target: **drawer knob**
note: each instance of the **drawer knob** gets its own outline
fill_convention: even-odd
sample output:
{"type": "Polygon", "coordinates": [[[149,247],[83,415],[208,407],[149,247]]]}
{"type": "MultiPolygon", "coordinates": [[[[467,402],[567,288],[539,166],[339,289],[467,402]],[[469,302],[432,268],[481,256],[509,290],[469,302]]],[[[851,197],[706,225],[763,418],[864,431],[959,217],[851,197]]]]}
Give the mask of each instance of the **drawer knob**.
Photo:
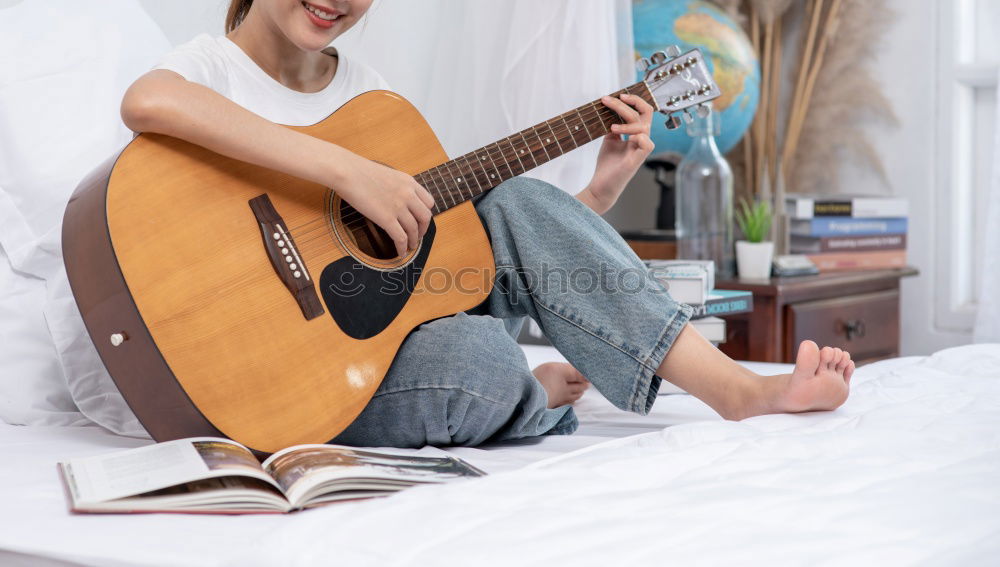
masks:
{"type": "Polygon", "coordinates": [[[865,324],[863,320],[858,319],[856,320],[849,320],[843,323],[843,329],[848,341],[852,340],[855,338],[865,338],[866,330],[865,324]]]}

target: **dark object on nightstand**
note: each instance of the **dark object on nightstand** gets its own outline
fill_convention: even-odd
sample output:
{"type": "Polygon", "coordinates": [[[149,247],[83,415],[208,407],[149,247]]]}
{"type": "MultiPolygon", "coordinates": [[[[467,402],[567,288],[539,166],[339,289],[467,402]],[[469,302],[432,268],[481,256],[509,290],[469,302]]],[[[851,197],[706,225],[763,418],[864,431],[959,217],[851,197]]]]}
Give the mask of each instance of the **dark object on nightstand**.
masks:
{"type": "Polygon", "coordinates": [[[802,340],[813,340],[820,346],[838,347],[850,352],[853,360],[860,364],[898,356],[900,331],[900,279],[919,274],[915,268],[829,273],[818,275],[755,281],[743,280],[718,281],[717,288],[750,291],[754,294],[754,309],[752,313],[727,317],[727,341],[719,347],[730,357],[739,360],[793,363],[798,345],[802,340]]]}
{"type": "Polygon", "coordinates": [[[653,171],[655,180],[660,189],[660,198],[656,218],[656,229],[674,231],[676,223],[676,190],[675,174],[678,164],[683,156],[672,152],[664,152],[646,160],[645,166],[653,171]]]}
{"type": "Polygon", "coordinates": [[[643,165],[653,171],[655,180],[661,191],[656,216],[656,228],[622,231],[621,235],[637,255],[643,259],[675,259],[677,254],[677,248],[675,227],[676,215],[675,171],[682,155],[671,152],[664,152],[647,159],[643,165]]]}
{"type": "Polygon", "coordinates": [[[774,258],[773,262],[772,275],[776,277],[790,277],[812,275],[816,275],[820,272],[813,262],[812,263],[806,255],[781,255],[774,258]]]}

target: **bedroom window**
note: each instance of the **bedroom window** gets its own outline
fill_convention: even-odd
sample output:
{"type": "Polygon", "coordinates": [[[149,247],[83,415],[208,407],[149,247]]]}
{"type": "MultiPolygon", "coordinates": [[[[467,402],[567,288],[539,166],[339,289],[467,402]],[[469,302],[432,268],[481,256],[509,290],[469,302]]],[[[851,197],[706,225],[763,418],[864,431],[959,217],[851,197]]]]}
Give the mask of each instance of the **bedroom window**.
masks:
{"type": "Polygon", "coordinates": [[[935,237],[938,269],[936,287],[939,291],[935,300],[935,326],[940,330],[969,332],[974,324],[985,238],[985,208],[993,164],[992,159],[996,131],[997,84],[1000,43],[996,30],[1000,17],[1000,3],[993,0],[937,0],[937,73],[938,79],[936,148],[938,233],[935,237]]]}

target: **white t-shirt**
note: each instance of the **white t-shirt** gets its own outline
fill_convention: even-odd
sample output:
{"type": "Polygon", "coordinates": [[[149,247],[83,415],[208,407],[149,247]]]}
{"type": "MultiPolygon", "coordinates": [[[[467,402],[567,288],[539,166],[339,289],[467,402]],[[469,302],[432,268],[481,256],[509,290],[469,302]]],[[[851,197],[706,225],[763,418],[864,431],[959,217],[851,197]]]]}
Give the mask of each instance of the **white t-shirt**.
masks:
{"type": "Polygon", "coordinates": [[[320,122],[349,100],[362,93],[373,90],[388,89],[387,83],[377,72],[363,63],[338,55],[338,67],[329,85],[316,93],[305,93],[288,88],[268,75],[236,44],[224,36],[216,37],[202,34],[166,55],[155,68],[173,71],[187,80],[210,88],[249,110],[272,122],[293,126],[305,126],[320,122]]]}

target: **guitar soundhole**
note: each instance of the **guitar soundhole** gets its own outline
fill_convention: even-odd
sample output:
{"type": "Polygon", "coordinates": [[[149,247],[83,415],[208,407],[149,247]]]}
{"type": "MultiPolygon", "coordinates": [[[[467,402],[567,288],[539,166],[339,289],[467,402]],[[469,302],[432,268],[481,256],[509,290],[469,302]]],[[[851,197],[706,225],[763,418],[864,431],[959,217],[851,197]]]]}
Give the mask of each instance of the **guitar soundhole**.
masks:
{"type": "Polygon", "coordinates": [[[384,260],[390,260],[397,257],[395,246],[388,234],[374,223],[359,213],[345,201],[341,199],[339,212],[341,221],[346,229],[346,237],[363,253],[374,258],[384,260]]]}

